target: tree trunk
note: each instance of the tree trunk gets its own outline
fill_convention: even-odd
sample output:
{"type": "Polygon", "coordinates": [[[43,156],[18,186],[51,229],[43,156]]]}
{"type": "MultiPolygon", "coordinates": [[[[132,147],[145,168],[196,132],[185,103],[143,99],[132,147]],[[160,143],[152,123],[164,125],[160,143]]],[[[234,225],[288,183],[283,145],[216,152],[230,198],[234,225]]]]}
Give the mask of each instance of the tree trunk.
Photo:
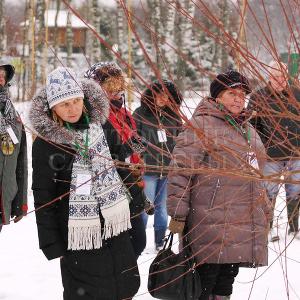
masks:
{"type": "Polygon", "coordinates": [[[67,65],[68,67],[72,67],[72,63],[73,45],[73,34],[71,20],[71,14],[72,13],[68,12],[67,19],[66,37],[67,51],[67,65]]]}
{"type": "Polygon", "coordinates": [[[174,38],[175,18],[176,14],[176,2],[175,0],[171,0],[170,3],[167,8],[166,26],[164,43],[163,47],[164,57],[165,57],[169,72],[173,73],[174,65],[176,58],[177,54],[176,53],[170,46],[171,45],[176,48],[174,38]]]}
{"type": "MultiPolygon", "coordinates": [[[[225,32],[229,32],[229,19],[228,4],[227,0],[223,0],[223,1],[219,3],[221,15],[221,22],[223,23],[224,29],[227,31],[225,32]]],[[[221,58],[221,69],[224,73],[227,70],[228,66],[228,57],[229,59],[228,51],[226,45],[222,45],[221,51],[221,55],[220,60],[221,58]]],[[[227,38],[224,39],[227,40],[227,38]]]]}
{"type": "Polygon", "coordinates": [[[124,34],[125,23],[124,22],[124,12],[122,7],[118,1],[117,6],[117,35],[118,51],[121,56],[123,55],[125,51],[124,50],[123,48],[125,39],[124,34]]]}
{"type": "MultiPolygon", "coordinates": [[[[100,35],[100,9],[98,5],[98,1],[97,0],[93,0],[92,2],[93,24],[94,27],[99,35],[100,35]]],[[[101,44],[97,36],[93,35],[93,41],[92,62],[94,63],[100,61],[101,57],[101,44]]]]}
{"type": "Polygon", "coordinates": [[[6,50],[7,45],[6,28],[5,12],[4,9],[5,0],[1,0],[0,3],[0,55],[2,56],[6,50]]]}
{"type": "Polygon", "coordinates": [[[55,21],[54,40],[54,67],[55,69],[58,65],[58,61],[57,56],[58,58],[59,44],[59,35],[58,22],[57,24],[59,12],[60,10],[61,0],[56,0],[56,8],[55,21]]]}
{"type": "Polygon", "coordinates": [[[28,39],[29,45],[30,65],[29,67],[30,73],[29,79],[30,81],[29,85],[31,86],[30,91],[29,98],[31,99],[35,93],[36,89],[36,55],[35,34],[35,9],[34,11],[35,5],[34,0],[30,0],[29,3],[29,14],[30,16],[28,20],[29,20],[29,35],[28,39]]]}
{"type": "Polygon", "coordinates": [[[37,0],[36,7],[36,15],[38,22],[38,38],[37,47],[38,51],[39,63],[41,70],[41,79],[43,84],[45,83],[46,79],[46,66],[44,63],[43,58],[44,54],[44,50],[47,45],[45,45],[46,40],[45,39],[45,7],[46,5],[45,0],[37,0]]]}
{"type": "MultiPolygon", "coordinates": [[[[23,30],[23,38],[22,57],[23,70],[22,81],[22,99],[24,102],[25,98],[25,94],[27,87],[27,74],[28,74],[27,70],[29,69],[28,66],[28,60],[29,62],[28,56],[26,59],[26,49],[28,46],[27,42],[29,34],[29,23],[25,22],[23,30]]],[[[24,14],[24,18],[25,20],[29,20],[29,5],[28,0],[26,0],[24,14]]]]}

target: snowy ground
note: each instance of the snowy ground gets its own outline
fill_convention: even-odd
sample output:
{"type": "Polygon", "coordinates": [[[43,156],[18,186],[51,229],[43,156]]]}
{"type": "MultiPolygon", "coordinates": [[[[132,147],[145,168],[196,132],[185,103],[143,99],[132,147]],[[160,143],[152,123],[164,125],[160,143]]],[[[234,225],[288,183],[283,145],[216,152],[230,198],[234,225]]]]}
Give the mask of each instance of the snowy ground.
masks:
{"type": "MultiPolygon", "coordinates": [[[[0,300],[57,300],[62,299],[62,290],[59,265],[59,260],[48,261],[39,249],[38,244],[34,213],[31,213],[19,223],[5,226],[0,235],[0,300]]],[[[300,281],[299,277],[300,263],[300,240],[291,240],[290,236],[286,238],[286,219],[284,199],[282,192],[277,200],[276,213],[279,217],[279,231],[281,238],[280,242],[269,244],[269,267],[256,269],[242,269],[237,277],[233,293],[232,300],[243,300],[247,299],[258,300],[282,300],[286,299],[295,300],[300,299],[300,281]],[[287,245],[287,252],[284,251],[287,245]]],[[[153,299],[147,292],[147,279],[149,266],[155,255],[153,249],[153,236],[152,221],[150,217],[147,232],[148,243],[145,252],[140,258],[138,262],[142,281],[140,290],[134,299],[148,300],[153,299]]],[[[27,122],[26,112],[27,107],[22,104],[17,106],[26,124],[27,122]]],[[[189,103],[185,109],[190,115],[196,103],[189,103]]],[[[32,193],[30,191],[29,210],[33,209],[32,193]]],[[[30,151],[30,134],[28,141],[30,151]]],[[[29,160],[29,169],[31,165],[31,160],[29,160]]]]}
{"type": "MultiPolygon", "coordinates": [[[[38,248],[37,234],[34,214],[29,214],[21,223],[5,226],[0,235],[0,262],[1,266],[0,279],[0,300],[57,300],[62,299],[62,289],[60,277],[59,260],[49,261],[44,257],[42,253],[38,248]]],[[[299,273],[300,265],[300,240],[295,240],[288,246],[287,254],[279,255],[285,248],[285,244],[290,242],[290,238],[285,242],[286,217],[284,216],[279,220],[282,225],[279,230],[282,238],[279,243],[269,244],[269,268],[259,268],[256,275],[256,269],[242,269],[236,280],[232,300],[242,300],[246,299],[259,300],[281,300],[286,299],[295,300],[300,299],[299,273]],[[252,283],[253,288],[251,293],[252,283]]],[[[155,256],[153,252],[153,232],[150,218],[149,225],[147,231],[148,243],[145,252],[138,261],[142,282],[140,290],[134,299],[139,299],[144,300],[153,299],[147,292],[147,278],[149,265],[155,256]]],[[[279,204],[283,205],[282,199],[279,199],[279,204]]],[[[32,209],[32,198],[30,202],[32,209]]]]}

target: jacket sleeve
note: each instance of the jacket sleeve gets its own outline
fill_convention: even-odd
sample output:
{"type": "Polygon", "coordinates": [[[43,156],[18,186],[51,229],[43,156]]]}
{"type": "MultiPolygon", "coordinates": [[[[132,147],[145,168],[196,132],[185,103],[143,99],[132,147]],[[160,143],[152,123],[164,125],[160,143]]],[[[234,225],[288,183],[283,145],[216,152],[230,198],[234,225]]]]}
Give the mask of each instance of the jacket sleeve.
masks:
{"type": "Polygon", "coordinates": [[[62,235],[59,229],[58,208],[58,203],[56,202],[48,205],[47,204],[57,196],[56,189],[56,185],[54,181],[55,171],[50,165],[51,150],[48,149],[54,147],[38,138],[37,137],[33,144],[32,153],[32,166],[33,170],[32,181],[32,187],[34,198],[34,205],[36,210],[36,221],[38,230],[39,244],[40,248],[46,256],[48,260],[63,256],[65,252],[65,247],[62,235]],[[47,206],[39,209],[43,205],[47,206]]]}
{"type": "Polygon", "coordinates": [[[142,123],[141,116],[139,114],[139,108],[135,110],[132,116],[134,121],[136,125],[136,128],[138,136],[142,137],[142,123]]]}
{"type": "Polygon", "coordinates": [[[193,177],[194,179],[193,169],[199,168],[203,159],[204,159],[206,153],[204,147],[199,138],[197,133],[199,129],[196,127],[192,126],[182,131],[175,140],[176,144],[173,153],[168,176],[168,190],[167,207],[168,213],[172,218],[181,219],[188,217],[190,206],[190,198],[191,190],[193,187],[193,177]]]}
{"type": "Polygon", "coordinates": [[[27,149],[26,135],[24,127],[22,125],[22,132],[20,144],[20,149],[19,154],[17,160],[16,175],[16,179],[18,187],[17,193],[12,203],[12,214],[11,212],[12,217],[14,216],[18,216],[25,215],[27,212],[27,188],[28,182],[27,149]]]}
{"type": "Polygon", "coordinates": [[[118,168],[118,172],[122,180],[126,186],[130,194],[132,199],[130,203],[130,210],[132,215],[140,214],[144,209],[145,203],[145,196],[143,190],[143,189],[138,186],[135,178],[131,173],[129,169],[130,168],[123,167],[125,168],[118,168]]]}

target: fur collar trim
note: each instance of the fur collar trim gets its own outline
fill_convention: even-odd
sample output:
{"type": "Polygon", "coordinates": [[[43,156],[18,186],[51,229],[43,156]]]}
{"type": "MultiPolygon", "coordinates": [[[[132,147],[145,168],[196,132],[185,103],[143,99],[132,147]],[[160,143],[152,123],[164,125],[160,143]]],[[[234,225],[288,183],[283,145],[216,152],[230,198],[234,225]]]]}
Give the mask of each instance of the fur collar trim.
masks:
{"type": "MultiPolygon", "coordinates": [[[[30,110],[29,117],[33,128],[36,133],[46,139],[54,143],[63,144],[73,144],[79,137],[77,131],[71,131],[59,126],[56,122],[54,122],[51,116],[51,112],[48,105],[46,91],[46,87],[40,89],[32,101],[32,104],[30,110]]],[[[86,108],[87,108],[91,123],[99,124],[99,125],[103,124],[107,121],[109,114],[109,101],[102,91],[99,85],[92,80],[82,79],[80,81],[85,97],[86,108]]]]}

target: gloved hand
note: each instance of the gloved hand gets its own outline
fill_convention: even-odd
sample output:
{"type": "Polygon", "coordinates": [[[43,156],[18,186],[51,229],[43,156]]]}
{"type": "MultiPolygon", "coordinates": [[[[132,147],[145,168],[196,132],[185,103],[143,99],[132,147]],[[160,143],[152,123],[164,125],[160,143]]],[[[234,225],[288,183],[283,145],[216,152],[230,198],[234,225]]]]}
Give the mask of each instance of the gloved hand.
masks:
{"type": "Polygon", "coordinates": [[[173,218],[172,217],[168,227],[170,231],[174,234],[178,233],[181,234],[182,234],[185,226],[185,218],[175,219],[173,218]]]}
{"type": "Polygon", "coordinates": [[[151,201],[146,197],[145,202],[144,208],[146,213],[149,215],[153,215],[155,210],[155,208],[151,201]]]}

